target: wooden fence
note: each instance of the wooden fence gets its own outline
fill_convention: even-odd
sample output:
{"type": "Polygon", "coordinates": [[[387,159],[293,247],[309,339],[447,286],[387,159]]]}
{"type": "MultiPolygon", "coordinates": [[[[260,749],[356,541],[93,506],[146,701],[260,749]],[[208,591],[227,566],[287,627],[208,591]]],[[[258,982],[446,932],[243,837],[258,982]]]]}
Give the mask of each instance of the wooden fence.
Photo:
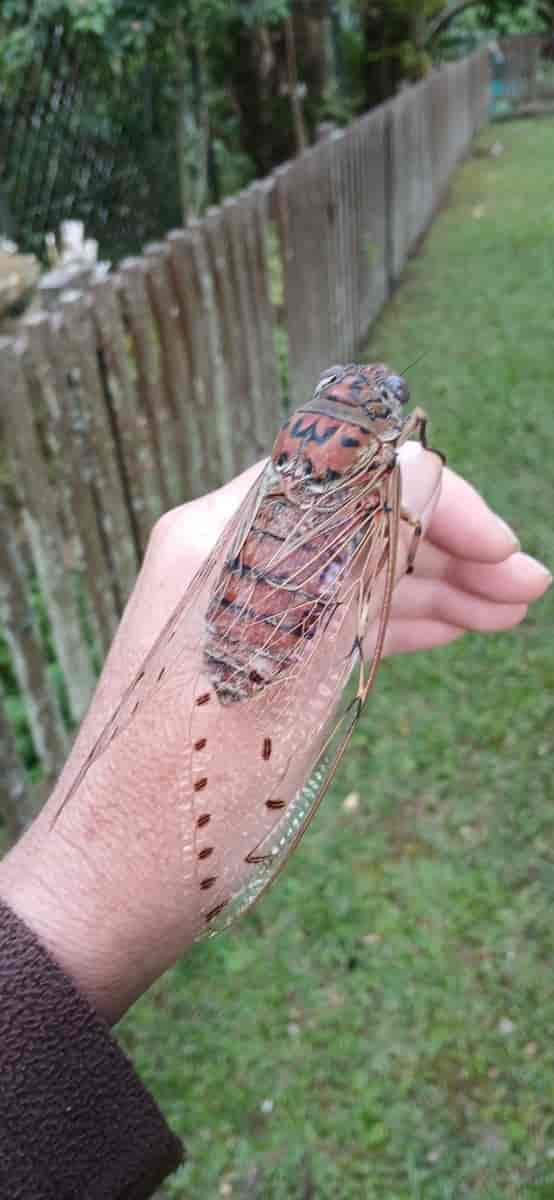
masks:
{"type": "Polygon", "coordinates": [[[3,637],[4,710],[0,722],[4,817],[14,831],[33,808],[21,755],[33,760],[48,788],[66,755],[71,731],[84,715],[102,661],[133,583],[153,523],[165,508],[215,487],[269,450],[285,404],[295,405],[309,396],[322,369],[334,361],[349,360],[361,350],[371,321],[379,312],[442,198],[453,169],[486,116],[489,101],[487,52],[450,65],[312,148],[259,183],[121,265],[115,273],[85,293],[66,292],[55,311],[23,320],[17,337],[0,340],[0,413],[3,459],[0,471],[0,499],[5,531],[0,550],[0,626],[3,637]],[[286,361],[289,392],[285,400],[281,383],[286,361]]]}

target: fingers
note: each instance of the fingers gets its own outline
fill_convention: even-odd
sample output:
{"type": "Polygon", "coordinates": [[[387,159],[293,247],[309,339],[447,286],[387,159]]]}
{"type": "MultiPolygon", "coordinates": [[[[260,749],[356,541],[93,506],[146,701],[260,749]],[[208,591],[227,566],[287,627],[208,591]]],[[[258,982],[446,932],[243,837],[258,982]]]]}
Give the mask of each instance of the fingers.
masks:
{"type": "Polygon", "coordinates": [[[388,628],[384,645],[384,656],[432,649],[437,646],[445,645],[462,637],[466,630],[439,620],[425,619],[415,621],[410,619],[397,619],[392,617],[388,628]]]}
{"type": "MultiPolygon", "coordinates": [[[[407,443],[400,451],[403,506],[427,526],[427,534],[418,551],[414,574],[395,588],[391,624],[386,651],[421,648],[450,641],[465,629],[484,631],[510,629],[524,618],[528,604],[542,595],[552,581],[549,572],[538,562],[519,551],[517,539],[467,482],[450,470],[442,470],[439,458],[415,443],[407,443]]],[[[264,468],[261,461],[214,493],[172,511],[163,519],[157,547],[157,594],[149,590],[150,604],[160,610],[151,614],[157,624],[169,614],[195,570],[264,468]]],[[[402,574],[411,531],[402,521],[399,570],[402,574]]]]}
{"type": "Polygon", "coordinates": [[[436,454],[426,451],[418,442],[410,442],[401,447],[399,454],[401,473],[401,497],[403,507],[414,517],[423,521],[424,530],[432,519],[433,510],[438,503],[441,492],[441,481],[443,470],[441,461],[436,454]]]}
{"type": "Polygon", "coordinates": [[[527,604],[539,598],[549,587],[551,580],[550,572],[538,561],[521,552],[515,552],[503,561],[496,563],[477,562],[455,557],[426,540],[419,550],[414,573],[419,577],[437,581],[444,581],[461,590],[503,604],[527,604]]]}
{"type": "Polygon", "coordinates": [[[450,469],[444,468],[440,500],[429,524],[428,537],[434,543],[456,557],[487,563],[501,562],[520,547],[517,536],[486,504],[472,486],[450,469]]]}
{"type": "Polygon", "coordinates": [[[521,622],[527,613],[527,603],[502,603],[479,596],[455,587],[443,580],[438,583],[432,579],[411,576],[402,579],[395,590],[393,601],[393,618],[410,620],[415,624],[423,620],[439,621],[468,630],[487,632],[509,629],[521,622]]]}
{"type": "Polygon", "coordinates": [[[519,551],[516,536],[488,507],[471,486],[449,469],[443,471],[440,495],[433,496],[426,538],[418,552],[414,575],[401,581],[394,592],[392,615],[386,651],[417,649],[447,643],[465,629],[486,632],[510,629],[524,620],[528,604],[542,595],[551,584],[551,575],[542,564],[519,551]]]}

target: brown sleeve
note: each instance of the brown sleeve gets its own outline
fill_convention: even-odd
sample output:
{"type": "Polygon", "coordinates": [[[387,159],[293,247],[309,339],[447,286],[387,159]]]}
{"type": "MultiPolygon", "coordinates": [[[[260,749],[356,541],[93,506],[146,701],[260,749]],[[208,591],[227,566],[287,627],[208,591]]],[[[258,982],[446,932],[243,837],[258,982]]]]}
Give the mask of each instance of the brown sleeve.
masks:
{"type": "Polygon", "coordinates": [[[0,1198],[8,1200],[147,1200],[166,1175],[181,1163],[184,1149],[165,1123],[155,1103],[138,1078],[132,1066],[111,1036],[108,1028],[46,952],[31,931],[0,900],[0,1198]]]}

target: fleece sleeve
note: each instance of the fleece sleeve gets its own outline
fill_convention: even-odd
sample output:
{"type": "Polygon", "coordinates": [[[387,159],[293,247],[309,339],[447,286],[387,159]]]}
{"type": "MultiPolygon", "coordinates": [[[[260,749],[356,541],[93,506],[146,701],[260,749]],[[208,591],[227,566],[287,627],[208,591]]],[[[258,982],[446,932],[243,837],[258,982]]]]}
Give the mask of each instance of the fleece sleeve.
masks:
{"type": "Polygon", "coordinates": [[[147,1200],[164,1178],[182,1162],[183,1149],[102,1020],[54,962],[30,929],[0,900],[0,1200],[147,1200]]]}

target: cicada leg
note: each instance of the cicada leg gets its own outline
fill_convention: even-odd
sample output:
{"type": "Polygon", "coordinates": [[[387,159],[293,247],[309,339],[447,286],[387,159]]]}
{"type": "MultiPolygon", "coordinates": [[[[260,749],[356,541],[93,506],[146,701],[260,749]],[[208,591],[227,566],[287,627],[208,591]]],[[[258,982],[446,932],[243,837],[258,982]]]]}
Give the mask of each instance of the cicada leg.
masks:
{"type": "Polygon", "coordinates": [[[424,449],[436,454],[440,459],[444,466],[447,460],[445,454],[441,451],[429,445],[427,441],[427,427],[428,421],[426,413],[421,408],[417,407],[407,416],[400,435],[396,444],[398,448],[415,433],[418,433],[420,442],[424,449]]]}
{"type": "Polygon", "coordinates": [[[400,519],[406,522],[413,531],[407,556],[406,574],[410,574],[413,572],[415,560],[422,534],[422,524],[419,518],[415,518],[406,508],[401,508],[400,519]]]}
{"type": "MultiPolygon", "coordinates": [[[[429,445],[427,441],[427,416],[421,408],[415,408],[406,419],[400,436],[397,442],[397,448],[416,432],[419,436],[420,442],[424,449],[436,454],[444,466],[446,462],[446,457],[443,452],[429,445]]],[[[406,574],[412,574],[415,560],[422,533],[422,525],[420,520],[416,518],[406,508],[401,508],[400,516],[413,530],[413,534],[408,551],[407,560],[406,574]]]]}
{"type": "MultiPolygon", "coordinates": [[[[398,520],[394,518],[389,528],[389,536],[383,549],[383,554],[378,563],[378,572],[385,566],[384,591],[381,610],[378,621],[376,638],[371,660],[366,662],[364,651],[364,641],[370,618],[372,591],[372,579],[365,576],[360,580],[358,602],[357,634],[354,645],[358,650],[360,658],[358,685],[353,705],[356,709],[356,720],[372,687],[382,654],[391,602],[398,542],[398,520]]],[[[387,493],[388,499],[384,499],[383,512],[391,515],[399,511],[400,497],[400,478],[398,468],[390,477],[387,493]],[[391,505],[389,499],[394,500],[391,505]]]]}

